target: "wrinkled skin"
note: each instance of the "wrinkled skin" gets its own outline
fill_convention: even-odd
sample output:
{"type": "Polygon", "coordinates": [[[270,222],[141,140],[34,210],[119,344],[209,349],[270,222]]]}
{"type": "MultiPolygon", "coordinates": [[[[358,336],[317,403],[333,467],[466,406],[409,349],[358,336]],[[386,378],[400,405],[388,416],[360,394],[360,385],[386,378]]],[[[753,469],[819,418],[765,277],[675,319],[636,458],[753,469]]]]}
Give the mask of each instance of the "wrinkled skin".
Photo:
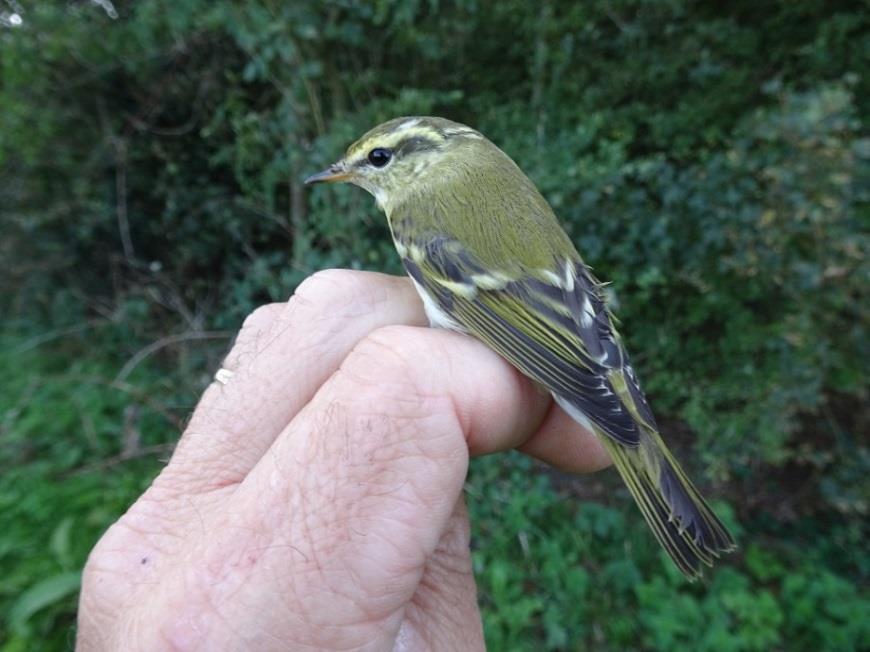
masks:
{"type": "Polygon", "coordinates": [[[484,647],[469,550],[469,525],[462,492],[469,457],[515,447],[565,469],[586,473],[609,463],[597,441],[551,404],[549,399],[485,346],[463,335],[426,328],[422,307],[408,280],[378,274],[333,270],[309,277],[288,303],[263,306],[248,317],[224,366],[235,373],[225,385],[214,382],[203,395],[168,465],[145,493],[96,545],[84,570],[77,639],[79,650],[470,650],[484,647]]]}

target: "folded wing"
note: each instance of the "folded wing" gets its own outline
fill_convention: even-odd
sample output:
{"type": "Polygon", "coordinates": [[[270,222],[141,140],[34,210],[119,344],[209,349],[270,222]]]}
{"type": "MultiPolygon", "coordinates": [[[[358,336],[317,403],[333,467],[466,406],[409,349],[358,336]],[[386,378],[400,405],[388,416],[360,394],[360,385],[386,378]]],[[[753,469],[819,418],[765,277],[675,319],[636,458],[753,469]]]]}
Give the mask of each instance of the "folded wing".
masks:
{"type": "Polygon", "coordinates": [[[423,246],[404,246],[404,264],[408,272],[446,314],[503,356],[524,373],[554,393],[562,404],[579,411],[605,434],[624,446],[637,447],[640,437],[640,426],[655,427],[654,420],[600,294],[600,287],[582,262],[565,260],[561,269],[512,271],[487,270],[456,241],[445,237],[428,240],[423,246]]]}

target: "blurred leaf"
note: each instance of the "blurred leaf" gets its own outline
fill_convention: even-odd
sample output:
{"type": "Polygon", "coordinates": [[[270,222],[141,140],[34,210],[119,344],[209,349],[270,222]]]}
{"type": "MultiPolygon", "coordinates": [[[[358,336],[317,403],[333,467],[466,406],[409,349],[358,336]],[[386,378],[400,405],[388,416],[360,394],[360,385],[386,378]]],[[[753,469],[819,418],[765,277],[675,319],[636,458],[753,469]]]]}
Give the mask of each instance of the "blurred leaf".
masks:
{"type": "Polygon", "coordinates": [[[60,574],[50,577],[35,584],[26,590],[12,605],[6,620],[13,631],[19,631],[23,630],[28,620],[38,611],[55,603],[78,591],[82,577],[79,571],[60,574]]]}

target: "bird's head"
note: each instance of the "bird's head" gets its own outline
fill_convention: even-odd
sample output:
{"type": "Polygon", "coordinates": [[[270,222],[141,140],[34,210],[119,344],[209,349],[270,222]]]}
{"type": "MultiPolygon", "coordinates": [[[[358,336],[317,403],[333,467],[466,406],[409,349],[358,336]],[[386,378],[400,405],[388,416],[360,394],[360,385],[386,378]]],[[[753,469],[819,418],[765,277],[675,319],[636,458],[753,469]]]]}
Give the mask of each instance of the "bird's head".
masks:
{"type": "Polygon", "coordinates": [[[391,120],[372,129],[349,147],[344,157],[324,170],[307,178],[305,184],[343,181],[350,182],[367,190],[375,197],[380,207],[385,208],[391,204],[400,203],[407,194],[432,180],[434,175],[449,174],[450,162],[458,163],[468,150],[468,145],[473,141],[486,141],[480,133],[462,124],[435,117],[404,117],[391,120]]]}

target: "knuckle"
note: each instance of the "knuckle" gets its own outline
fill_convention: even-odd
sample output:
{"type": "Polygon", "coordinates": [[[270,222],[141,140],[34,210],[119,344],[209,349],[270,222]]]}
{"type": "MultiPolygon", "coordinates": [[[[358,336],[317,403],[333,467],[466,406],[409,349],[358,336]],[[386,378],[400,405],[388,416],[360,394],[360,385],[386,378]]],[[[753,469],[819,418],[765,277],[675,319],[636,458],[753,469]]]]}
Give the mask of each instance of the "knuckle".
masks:
{"type": "Polygon", "coordinates": [[[282,304],[278,303],[272,303],[260,306],[247,315],[240,330],[244,331],[267,330],[278,318],[282,304]]]}
{"type": "Polygon", "coordinates": [[[289,319],[323,320],[332,322],[360,318],[376,309],[378,305],[390,298],[391,292],[382,275],[364,271],[341,269],[330,269],[317,272],[304,280],[286,305],[289,319]]]}
{"type": "Polygon", "coordinates": [[[299,285],[291,298],[289,303],[312,303],[316,304],[327,301],[332,302],[342,298],[351,298],[358,293],[360,288],[365,282],[366,273],[357,270],[337,269],[328,269],[316,272],[307,278],[299,285]]]}

